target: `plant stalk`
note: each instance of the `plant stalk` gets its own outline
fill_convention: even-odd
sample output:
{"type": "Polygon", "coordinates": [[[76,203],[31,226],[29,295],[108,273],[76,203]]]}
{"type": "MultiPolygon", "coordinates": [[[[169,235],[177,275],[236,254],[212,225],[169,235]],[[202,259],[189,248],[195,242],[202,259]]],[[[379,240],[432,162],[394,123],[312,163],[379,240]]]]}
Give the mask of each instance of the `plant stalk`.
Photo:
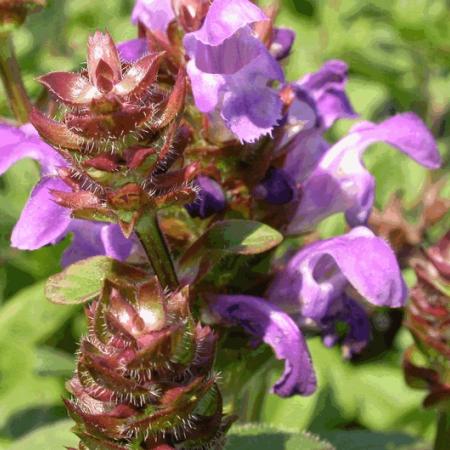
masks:
{"type": "Polygon", "coordinates": [[[161,230],[159,224],[156,211],[145,214],[141,217],[136,225],[136,232],[139,239],[144,248],[148,258],[159,281],[162,286],[174,290],[178,288],[179,284],[175,269],[168,248],[161,230]]]}
{"type": "Polygon", "coordinates": [[[450,414],[446,412],[438,412],[438,420],[435,440],[434,445],[434,450],[446,450],[449,448],[450,438],[450,414]]]}
{"type": "Polygon", "coordinates": [[[9,33],[0,33],[0,74],[12,113],[18,122],[23,123],[28,122],[29,113],[31,109],[31,103],[25,89],[22,79],[21,72],[15,54],[12,38],[9,33]]]}

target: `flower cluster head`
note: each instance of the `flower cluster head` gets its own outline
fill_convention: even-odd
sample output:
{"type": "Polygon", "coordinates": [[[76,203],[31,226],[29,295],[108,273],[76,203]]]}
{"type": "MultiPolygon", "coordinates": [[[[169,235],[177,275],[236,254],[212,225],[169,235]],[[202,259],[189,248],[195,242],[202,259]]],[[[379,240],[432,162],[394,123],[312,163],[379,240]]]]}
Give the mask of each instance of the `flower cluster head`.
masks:
{"type": "Polygon", "coordinates": [[[223,433],[229,423],[222,416],[222,401],[213,370],[214,353],[216,337],[210,328],[196,324],[189,310],[189,293],[187,288],[169,295],[164,294],[155,278],[148,279],[148,274],[129,267],[127,275],[137,281],[132,286],[106,281],[99,298],[91,304],[87,313],[88,317],[89,334],[81,343],[76,372],[68,386],[75,399],[66,401],[69,412],[77,423],[76,431],[81,440],[80,448],[106,448],[127,449],[131,445],[137,445],[141,448],[159,448],[158,445],[170,444],[173,449],[180,441],[191,448],[202,448],[204,442],[221,442],[223,433]]]}
{"type": "MultiPolygon", "coordinates": [[[[163,262],[152,254],[154,247],[168,245],[180,278],[164,285],[169,290],[162,295],[155,280],[138,288],[105,283],[105,292],[88,308],[89,336],[83,341],[77,373],[69,386],[74,398],[67,406],[79,424],[78,432],[87,449],[101,441],[116,449],[136,439],[153,439],[150,445],[178,445],[183,439],[191,443],[207,428],[213,435],[201,439],[214,439],[224,430],[220,397],[211,373],[216,340],[210,328],[197,325],[193,316],[206,317],[223,331],[231,324],[252,335],[250,346],[264,342],[273,348],[276,357],[285,361],[285,371],[272,390],[280,396],[311,395],[316,387],[316,378],[303,331],[320,334],[326,346],[341,344],[345,357],[351,357],[366,347],[371,335],[367,306],[402,307],[408,293],[392,248],[367,227],[375,196],[375,180],[363,164],[363,153],[372,143],[385,142],[427,168],[437,168],[441,161],[434,139],[422,121],[412,113],[400,113],[378,124],[360,121],[340,141],[329,143],[324,133],[339,119],[358,119],[346,92],[348,66],[334,59],[296,82],[286,82],[282,61],[289,56],[295,36],[291,30],[275,27],[275,8],[264,11],[250,0],[137,0],[132,15],[139,37],[116,45],[108,33],[96,32],[88,41],[87,67],[78,73],[54,72],[38,78],[60,106],[55,119],[34,108],[31,123],[19,128],[1,124],[0,132],[8,141],[0,147],[0,173],[20,158],[31,157],[41,162],[42,174],[11,237],[14,246],[29,250],[56,242],[70,232],[75,236],[62,261],[66,264],[99,254],[140,263],[143,272],[157,275],[163,262]],[[347,234],[293,248],[274,259],[269,251],[285,237],[310,234],[324,218],[343,212],[349,228],[347,234]],[[149,233],[149,217],[155,218],[167,240],[149,233]],[[189,284],[189,302],[195,304],[191,314],[183,284],[189,284]],[[252,266],[253,261],[267,268],[263,274],[252,266]],[[166,418],[175,432],[166,430],[166,418]]],[[[194,444],[187,448],[215,448],[194,444]]]]}
{"type": "Polygon", "coordinates": [[[429,248],[412,260],[412,264],[418,279],[417,283],[411,291],[411,297],[406,309],[406,325],[414,336],[415,344],[408,348],[405,353],[403,362],[406,382],[413,388],[424,389],[429,392],[424,400],[424,407],[430,407],[445,411],[450,397],[450,387],[448,383],[448,374],[450,370],[449,331],[448,314],[450,306],[450,233],[446,234],[436,245],[429,248]]]}

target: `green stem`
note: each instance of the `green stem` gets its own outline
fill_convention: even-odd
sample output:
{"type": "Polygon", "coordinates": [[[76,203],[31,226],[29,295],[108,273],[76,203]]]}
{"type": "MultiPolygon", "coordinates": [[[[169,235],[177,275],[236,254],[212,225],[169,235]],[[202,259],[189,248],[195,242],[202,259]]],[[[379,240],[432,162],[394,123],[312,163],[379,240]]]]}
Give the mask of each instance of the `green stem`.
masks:
{"type": "Polygon", "coordinates": [[[438,412],[438,420],[435,440],[434,445],[434,450],[446,450],[449,448],[450,438],[450,414],[443,412],[438,412]]]}
{"type": "Polygon", "coordinates": [[[12,39],[9,33],[0,34],[0,76],[2,80],[6,94],[8,98],[11,110],[17,120],[22,123],[28,122],[28,118],[31,107],[31,103],[26,92],[22,79],[20,69],[16,58],[12,39]]]}
{"type": "Polygon", "coordinates": [[[136,232],[139,239],[143,246],[154,271],[162,286],[174,290],[179,286],[179,284],[173,263],[163,235],[160,228],[156,212],[151,212],[143,215],[139,220],[136,226],[136,232]]]}

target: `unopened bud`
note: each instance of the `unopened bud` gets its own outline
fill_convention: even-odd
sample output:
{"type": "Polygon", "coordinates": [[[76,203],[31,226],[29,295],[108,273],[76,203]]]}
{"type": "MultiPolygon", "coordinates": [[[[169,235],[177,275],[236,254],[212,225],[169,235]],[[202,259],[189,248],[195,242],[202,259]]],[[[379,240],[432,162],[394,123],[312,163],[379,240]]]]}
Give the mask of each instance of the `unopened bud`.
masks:
{"type": "Polygon", "coordinates": [[[9,28],[20,25],[25,21],[27,14],[34,12],[45,6],[45,0],[0,0],[0,31],[9,31],[9,28]]]}

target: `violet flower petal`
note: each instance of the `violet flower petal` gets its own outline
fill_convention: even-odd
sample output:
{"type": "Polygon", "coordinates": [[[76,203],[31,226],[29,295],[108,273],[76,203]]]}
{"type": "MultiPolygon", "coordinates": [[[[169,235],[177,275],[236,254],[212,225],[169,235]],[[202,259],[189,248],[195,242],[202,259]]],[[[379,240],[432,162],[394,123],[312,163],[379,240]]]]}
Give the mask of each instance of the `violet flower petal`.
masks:
{"type": "Polygon", "coordinates": [[[296,83],[295,87],[306,92],[314,99],[319,116],[322,122],[322,127],[325,129],[329,128],[336,120],[343,118],[353,118],[357,117],[345,92],[348,72],[348,67],[343,61],[337,60],[330,60],[325,63],[319,71],[308,74],[296,83]]]}
{"type": "Polygon", "coordinates": [[[22,212],[20,217],[13,230],[11,238],[11,245],[22,250],[34,250],[49,244],[55,244],[67,233],[67,229],[71,221],[70,211],[56,203],[49,190],[70,191],[69,187],[60,179],[55,177],[45,176],[38,183],[34,188],[22,212]]]}
{"type": "Polygon", "coordinates": [[[350,358],[359,353],[365,348],[371,337],[371,326],[370,321],[365,310],[358,302],[344,294],[334,300],[325,316],[319,323],[324,344],[328,347],[333,346],[341,340],[343,352],[346,358],[350,358]],[[337,326],[344,323],[348,327],[344,336],[341,336],[337,326]]]}
{"type": "Polygon", "coordinates": [[[270,204],[281,205],[291,202],[296,197],[296,190],[295,185],[287,173],[282,169],[270,167],[265,177],[253,190],[253,196],[259,200],[263,200],[270,204]]]}
{"type": "Polygon", "coordinates": [[[211,47],[220,46],[226,39],[230,38],[243,28],[258,21],[267,20],[267,16],[255,5],[248,0],[215,0],[212,4],[201,28],[194,32],[186,34],[183,42],[188,53],[193,53],[198,45],[210,46],[211,47]]]}
{"type": "Polygon", "coordinates": [[[65,165],[65,162],[61,156],[38,136],[37,132],[31,124],[27,124],[20,127],[16,127],[4,124],[0,124],[0,175],[5,172],[15,163],[24,158],[31,158],[36,160],[40,163],[42,174],[45,175],[55,174],[56,167],[65,165]]]}
{"type": "Polygon", "coordinates": [[[378,125],[365,122],[353,128],[350,133],[330,148],[322,158],[316,168],[303,185],[303,197],[294,217],[287,230],[288,234],[295,234],[312,228],[323,219],[337,212],[345,212],[348,223],[353,226],[366,222],[373,206],[375,181],[364,165],[362,159],[365,150],[372,144],[379,141],[388,143],[407,155],[423,166],[433,169],[439,167],[441,160],[434,138],[421,120],[415,115],[411,113],[405,113],[394,116],[378,125]]]}
{"type": "Polygon", "coordinates": [[[212,297],[211,308],[224,322],[243,327],[245,331],[262,340],[274,350],[277,359],[285,360],[285,369],[283,375],[272,388],[273,392],[282,397],[288,397],[296,394],[309,395],[316,390],[316,379],[311,360],[303,335],[293,320],[284,312],[276,306],[267,302],[261,298],[243,295],[218,295],[212,297]]]}
{"type": "Polygon", "coordinates": [[[129,40],[117,44],[117,49],[119,53],[121,60],[127,63],[133,63],[140,59],[144,56],[149,53],[148,47],[146,39],[142,38],[135,39],[129,40]]]}
{"type": "Polygon", "coordinates": [[[187,65],[187,72],[191,82],[195,104],[200,111],[206,113],[213,111],[218,106],[220,99],[220,94],[226,83],[224,76],[217,74],[211,74],[200,71],[197,67],[194,60],[190,60],[187,65]]]}
{"type": "Polygon", "coordinates": [[[270,80],[284,81],[284,76],[280,66],[262,43],[254,35],[249,25],[255,22],[267,19],[261,10],[248,0],[216,0],[211,6],[203,24],[200,29],[185,36],[184,45],[191,60],[188,64],[188,73],[190,77],[195,103],[202,112],[211,113],[217,108],[220,112],[225,124],[241,141],[250,142],[256,141],[262,135],[270,133],[281,117],[282,104],[277,92],[267,85],[270,80]]]}
{"type": "Polygon", "coordinates": [[[193,203],[186,205],[186,209],[192,217],[199,217],[203,219],[224,210],[226,206],[226,199],[223,191],[221,187],[217,182],[210,178],[205,176],[200,176],[194,181],[199,190],[196,199],[193,203]]]}
{"type": "Polygon", "coordinates": [[[160,31],[165,32],[170,22],[175,18],[175,14],[172,8],[172,4],[171,0],[137,0],[133,9],[131,18],[134,25],[140,22],[147,28],[153,31],[160,31]]]}
{"type": "Polygon", "coordinates": [[[282,103],[277,91],[267,86],[268,79],[283,81],[284,77],[280,67],[264,48],[259,56],[237,73],[231,76],[226,76],[226,90],[223,98],[222,117],[230,130],[243,142],[254,142],[263,135],[270,134],[273,128],[279,121],[282,115],[282,103]]]}
{"type": "Polygon", "coordinates": [[[291,50],[293,44],[295,40],[296,35],[294,31],[288,28],[274,28],[272,42],[270,46],[270,53],[278,60],[283,59],[288,56],[291,50]]]}
{"type": "Polygon", "coordinates": [[[378,306],[399,307],[404,304],[407,294],[407,289],[403,279],[395,256],[392,250],[384,240],[376,236],[368,228],[358,227],[344,235],[313,243],[300,250],[289,262],[285,269],[277,275],[268,290],[268,299],[290,313],[299,313],[303,316],[315,320],[321,320],[326,314],[333,300],[342,294],[349,284],[367,301],[378,306]]]}
{"type": "Polygon", "coordinates": [[[62,258],[62,266],[65,267],[78,261],[92,256],[105,255],[118,260],[123,261],[127,259],[131,251],[133,244],[133,240],[125,238],[118,225],[109,224],[82,220],[72,220],[65,233],[73,232],[73,239],[71,244],[65,251],[62,258]]]}

